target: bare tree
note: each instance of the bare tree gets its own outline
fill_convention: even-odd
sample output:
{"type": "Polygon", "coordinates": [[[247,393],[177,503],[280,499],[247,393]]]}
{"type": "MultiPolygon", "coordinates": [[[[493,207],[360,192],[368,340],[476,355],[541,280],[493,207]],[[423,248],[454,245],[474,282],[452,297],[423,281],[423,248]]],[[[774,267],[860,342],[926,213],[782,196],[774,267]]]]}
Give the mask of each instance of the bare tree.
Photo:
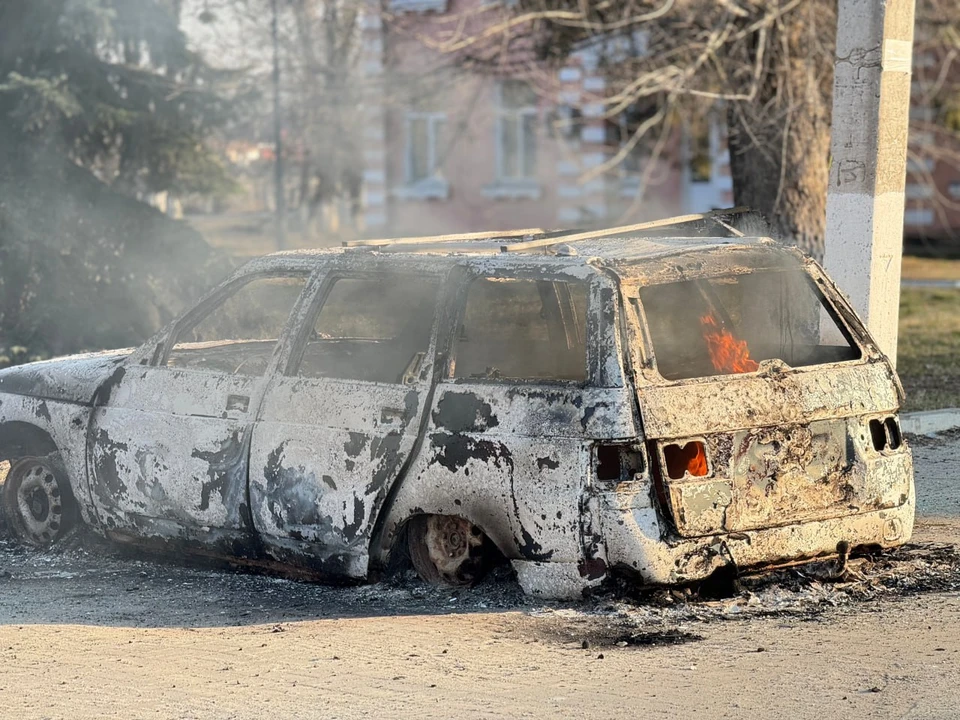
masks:
{"type": "MultiPolygon", "coordinates": [[[[350,234],[358,212],[362,178],[361,97],[359,70],[359,13],[361,4],[350,0],[280,0],[278,34],[280,44],[282,116],[287,176],[285,184],[289,207],[298,212],[304,233],[350,234]]],[[[264,102],[254,104],[237,133],[267,138],[272,119],[266,99],[270,97],[271,4],[269,0],[186,0],[185,12],[207,27],[197,35],[211,60],[244,69],[246,76],[260,87],[264,102]]]]}
{"type": "MultiPolygon", "coordinates": [[[[505,4],[483,4],[453,16],[437,17],[421,36],[424,43],[474,68],[491,69],[523,63],[560,67],[577,53],[588,52],[601,64],[609,89],[602,101],[606,116],[612,119],[634,105],[655,102],[659,109],[633,129],[633,135],[602,169],[607,170],[641,142],[655,147],[671,124],[692,122],[718,110],[725,116],[736,205],[746,205],[762,213],[780,238],[822,253],[829,164],[830,125],[837,0],[518,0],[505,4]]],[[[956,37],[958,22],[948,0],[920,0],[918,36],[941,46],[956,37]]]]}

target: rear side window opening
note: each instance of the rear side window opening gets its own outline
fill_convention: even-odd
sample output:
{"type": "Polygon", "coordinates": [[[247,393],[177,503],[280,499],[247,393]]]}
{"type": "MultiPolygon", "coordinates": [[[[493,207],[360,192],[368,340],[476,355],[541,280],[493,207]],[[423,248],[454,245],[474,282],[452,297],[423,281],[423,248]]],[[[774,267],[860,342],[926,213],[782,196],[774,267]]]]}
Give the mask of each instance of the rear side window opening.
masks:
{"type": "Polygon", "coordinates": [[[667,380],[675,380],[754,372],[762,361],[777,359],[790,367],[803,367],[860,359],[861,351],[806,273],[799,269],[757,271],[746,274],[715,278],[690,280],[640,288],[640,297],[659,374],[667,380]]]}
{"type": "Polygon", "coordinates": [[[459,379],[571,381],[582,382],[586,380],[586,323],[587,287],[585,283],[508,278],[480,278],[471,282],[468,290],[465,310],[456,338],[452,376],[459,379]]]}

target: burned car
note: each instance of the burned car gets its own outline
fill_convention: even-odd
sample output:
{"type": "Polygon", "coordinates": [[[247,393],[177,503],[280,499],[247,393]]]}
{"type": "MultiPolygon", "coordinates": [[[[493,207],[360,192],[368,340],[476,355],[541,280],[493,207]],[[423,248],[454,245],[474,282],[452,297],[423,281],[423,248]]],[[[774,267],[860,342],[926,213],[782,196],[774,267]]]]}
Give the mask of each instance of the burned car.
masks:
{"type": "Polygon", "coordinates": [[[409,558],[425,580],[463,584],[476,578],[489,553],[510,560],[525,591],[567,597],[615,576],[658,585],[692,582],[725,570],[745,571],[906,542],[915,519],[912,460],[897,423],[903,393],[896,374],[850,306],[815,261],[765,238],[653,237],[611,233],[532,237],[512,236],[361,243],[332,250],[283,252],[252,261],[139,349],[82,355],[0,371],[0,458],[10,464],[1,494],[8,527],[30,544],[48,545],[79,521],[115,542],[229,558],[252,567],[291,569],[333,583],[377,578],[398,558],[409,558]]]}

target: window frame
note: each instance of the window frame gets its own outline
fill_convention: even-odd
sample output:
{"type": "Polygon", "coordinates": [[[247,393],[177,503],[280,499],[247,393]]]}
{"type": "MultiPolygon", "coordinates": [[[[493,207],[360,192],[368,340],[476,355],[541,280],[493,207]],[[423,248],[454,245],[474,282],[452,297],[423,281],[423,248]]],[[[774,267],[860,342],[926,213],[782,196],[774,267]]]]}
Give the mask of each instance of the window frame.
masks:
{"type": "MultiPolygon", "coordinates": [[[[279,332],[273,352],[284,345],[299,314],[298,310],[302,305],[309,290],[314,269],[291,270],[269,269],[240,276],[229,280],[195,305],[173,324],[158,352],[154,353],[148,366],[179,372],[195,372],[220,375],[225,374],[221,371],[193,368],[172,368],[168,366],[169,358],[183,333],[193,329],[205,320],[244,287],[258,280],[286,278],[298,278],[303,280],[302,288],[279,332]]],[[[262,375],[246,375],[242,377],[259,378],[268,377],[277,371],[271,362],[262,375]]]]}
{"type": "Polygon", "coordinates": [[[399,383],[387,383],[347,378],[301,376],[299,372],[309,338],[336,282],[343,279],[374,281],[378,281],[386,277],[403,277],[412,282],[428,279],[436,282],[437,288],[434,304],[434,314],[429,341],[421,367],[433,366],[437,353],[440,316],[443,309],[442,303],[446,295],[445,285],[446,272],[420,272],[400,268],[396,270],[357,270],[338,268],[330,268],[319,281],[319,286],[311,297],[306,300],[307,308],[301,315],[297,332],[293,340],[290,352],[279,373],[282,377],[310,382],[358,383],[371,386],[383,386],[404,387],[399,383]]]}
{"type": "Polygon", "coordinates": [[[536,104],[513,107],[507,107],[504,102],[504,85],[506,81],[500,81],[497,85],[497,93],[496,98],[497,114],[495,130],[496,134],[496,180],[500,183],[535,183],[538,177],[537,134],[536,119],[538,115],[538,108],[536,104]],[[516,125],[518,144],[520,151],[518,155],[518,168],[520,174],[508,176],[505,172],[505,125],[509,122],[516,125]],[[533,165],[531,174],[524,174],[525,156],[527,150],[524,129],[524,120],[528,117],[534,118],[533,165]]]}
{"type": "Polygon", "coordinates": [[[413,185],[429,182],[443,177],[439,163],[439,151],[440,133],[437,129],[437,123],[446,124],[448,119],[446,112],[438,111],[428,111],[408,110],[405,117],[405,135],[404,176],[406,185],[413,185]],[[427,130],[427,166],[431,169],[424,177],[417,178],[413,176],[414,163],[413,158],[414,149],[413,142],[413,123],[418,120],[425,120],[427,130]]]}
{"type": "Polygon", "coordinates": [[[452,328],[440,371],[440,382],[456,384],[511,385],[533,386],[586,387],[600,386],[594,370],[598,365],[596,355],[599,351],[592,339],[599,336],[597,313],[593,311],[596,277],[584,279],[558,273],[516,272],[493,271],[483,272],[473,269],[465,271],[459,282],[454,301],[455,310],[452,314],[452,328]],[[465,318],[470,287],[476,282],[485,279],[498,279],[536,282],[563,282],[583,285],[586,296],[585,321],[583,326],[584,340],[584,380],[552,378],[515,378],[511,377],[495,378],[456,377],[455,372],[457,354],[459,346],[459,331],[465,318]]]}

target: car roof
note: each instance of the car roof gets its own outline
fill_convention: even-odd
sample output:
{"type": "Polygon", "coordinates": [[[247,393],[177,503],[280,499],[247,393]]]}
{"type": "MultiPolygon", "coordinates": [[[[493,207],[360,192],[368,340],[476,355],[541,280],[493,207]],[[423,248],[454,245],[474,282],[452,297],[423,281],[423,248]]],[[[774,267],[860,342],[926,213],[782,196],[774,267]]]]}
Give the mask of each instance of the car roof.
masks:
{"type": "Polygon", "coordinates": [[[561,236],[555,237],[556,242],[525,251],[514,251],[511,246],[524,243],[522,238],[488,238],[464,241],[455,236],[447,236],[441,241],[420,242],[416,239],[387,241],[382,246],[371,240],[369,244],[338,248],[293,250],[274,253],[251,261],[241,272],[284,269],[305,271],[329,263],[370,270],[391,268],[412,272],[441,272],[456,266],[465,266],[487,271],[539,267],[546,271],[573,271],[577,268],[594,272],[595,267],[607,267],[620,274],[634,275],[642,271],[641,265],[679,254],[727,254],[722,251],[748,251],[750,255],[783,256],[785,249],[767,237],[694,237],[626,235],[586,239],[569,243],[561,236]]]}

